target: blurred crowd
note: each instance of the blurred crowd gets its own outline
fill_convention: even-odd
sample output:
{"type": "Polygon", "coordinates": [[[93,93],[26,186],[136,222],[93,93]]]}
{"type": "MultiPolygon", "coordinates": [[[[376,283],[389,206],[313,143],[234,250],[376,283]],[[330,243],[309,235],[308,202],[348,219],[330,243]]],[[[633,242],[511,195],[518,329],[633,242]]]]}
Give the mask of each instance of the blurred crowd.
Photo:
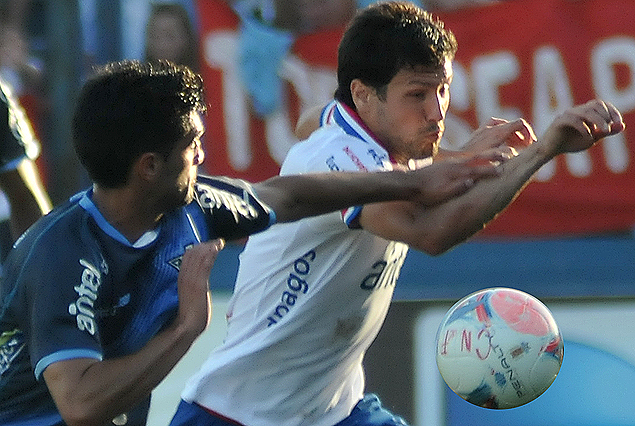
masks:
{"type": "MultiPolygon", "coordinates": [[[[36,163],[55,205],[84,186],[87,181],[74,157],[67,132],[73,97],[85,76],[94,65],[122,58],[152,59],[163,58],[187,65],[198,71],[198,22],[196,0],[165,1],[137,0],[86,0],[66,2],[54,2],[43,0],[0,0],[0,78],[13,89],[28,115],[42,146],[42,154],[36,163]]],[[[269,85],[245,83],[254,104],[255,111],[263,115],[276,108],[278,100],[276,67],[297,36],[333,27],[343,26],[352,16],[357,8],[364,7],[376,0],[224,0],[242,19],[241,47],[245,56],[253,59],[243,64],[242,76],[245,80],[270,81],[269,85]],[[261,47],[268,43],[274,47],[275,56],[261,47]],[[267,51],[266,55],[258,55],[259,51],[267,51]]],[[[429,10],[449,10],[498,0],[413,0],[429,10]]]]}

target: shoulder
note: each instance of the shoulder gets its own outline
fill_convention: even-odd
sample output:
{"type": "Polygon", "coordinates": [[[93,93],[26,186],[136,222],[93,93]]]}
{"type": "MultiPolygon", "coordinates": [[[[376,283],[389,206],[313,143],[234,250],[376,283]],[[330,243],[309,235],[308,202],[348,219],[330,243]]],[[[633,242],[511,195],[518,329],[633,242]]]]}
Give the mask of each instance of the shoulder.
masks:
{"type": "Polygon", "coordinates": [[[251,188],[251,183],[241,179],[227,177],[225,176],[220,176],[198,175],[197,178],[196,186],[203,189],[208,188],[219,190],[235,192],[238,191],[251,188]]]}
{"type": "MultiPolygon", "coordinates": [[[[367,145],[364,141],[347,134],[338,126],[333,125],[326,125],[313,132],[308,139],[294,144],[288,152],[285,158],[283,167],[295,163],[311,165],[312,162],[319,164],[323,163],[325,159],[335,156],[347,149],[364,149],[367,145]]],[[[329,167],[325,167],[323,171],[335,170],[329,167]]]]}
{"type": "Polygon", "coordinates": [[[197,195],[196,202],[188,204],[187,209],[199,217],[203,216],[211,237],[220,237],[230,240],[242,238],[265,229],[275,221],[275,215],[269,206],[262,202],[256,194],[252,184],[243,180],[224,177],[214,177],[199,175],[197,179],[196,190],[197,195]]]}
{"type": "Polygon", "coordinates": [[[88,213],[75,201],[70,201],[57,207],[48,214],[40,219],[17,240],[7,259],[7,266],[29,263],[29,270],[38,265],[47,265],[46,267],[56,268],[75,255],[80,255],[84,252],[92,233],[88,220],[88,213]]]}

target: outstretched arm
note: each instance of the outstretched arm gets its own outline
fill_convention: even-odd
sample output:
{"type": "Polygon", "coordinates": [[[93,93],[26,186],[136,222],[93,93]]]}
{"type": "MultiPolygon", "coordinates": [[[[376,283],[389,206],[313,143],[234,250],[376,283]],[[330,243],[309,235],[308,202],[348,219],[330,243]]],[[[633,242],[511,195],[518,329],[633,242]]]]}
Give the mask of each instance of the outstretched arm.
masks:
{"type": "Polygon", "coordinates": [[[403,241],[418,249],[433,255],[438,255],[471,237],[493,219],[513,201],[527,184],[533,175],[540,167],[559,154],[587,149],[604,137],[619,133],[625,129],[620,113],[611,105],[600,101],[593,101],[571,108],[555,119],[541,139],[521,150],[519,154],[504,163],[499,177],[480,181],[464,194],[432,207],[423,206],[412,203],[398,202],[368,205],[363,208],[360,220],[363,228],[387,239],[403,241]]]}
{"type": "Polygon", "coordinates": [[[353,172],[336,172],[274,177],[253,186],[258,197],[275,210],[278,222],[293,221],[342,209],[352,206],[375,202],[399,200],[407,200],[428,206],[437,204],[463,193],[472,187],[479,180],[498,176],[500,163],[508,158],[505,154],[491,153],[487,155],[446,161],[416,170],[399,170],[388,172],[357,173],[353,172]]]}

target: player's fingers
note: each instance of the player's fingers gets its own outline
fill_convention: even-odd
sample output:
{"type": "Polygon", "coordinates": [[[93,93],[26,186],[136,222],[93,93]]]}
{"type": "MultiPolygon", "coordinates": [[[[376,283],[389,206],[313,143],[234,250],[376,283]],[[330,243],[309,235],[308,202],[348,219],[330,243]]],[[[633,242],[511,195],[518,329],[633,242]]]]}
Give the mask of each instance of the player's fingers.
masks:
{"type": "Polygon", "coordinates": [[[490,117],[487,123],[486,122],[486,126],[494,126],[504,124],[508,122],[509,121],[501,118],[494,117],[490,117]]]}
{"type": "Polygon", "coordinates": [[[593,137],[594,130],[598,130],[596,123],[601,122],[601,114],[596,111],[589,103],[569,109],[554,120],[554,124],[564,129],[568,129],[567,132],[574,132],[583,137],[593,137]]]}
{"type": "Polygon", "coordinates": [[[590,130],[592,135],[597,138],[616,134],[624,130],[625,126],[620,112],[612,104],[599,100],[594,100],[586,103],[578,108],[573,108],[571,111],[572,114],[582,120],[590,130]]]}
{"type": "Polygon", "coordinates": [[[618,109],[613,105],[607,102],[604,102],[610,117],[610,128],[611,134],[617,134],[625,129],[625,124],[622,115],[618,109]]]}
{"type": "Polygon", "coordinates": [[[461,172],[462,178],[476,180],[489,177],[495,177],[499,175],[501,170],[500,165],[505,161],[510,158],[510,154],[501,150],[491,150],[486,153],[483,153],[466,160],[465,165],[461,172]]]}
{"type": "Polygon", "coordinates": [[[488,161],[501,163],[510,159],[518,155],[518,151],[512,146],[503,145],[498,147],[487,150],[477,155],[476,158],[480,158],[488,161]]]}
{"type": "Polygon", "coordinates": [[[506,121],[490,128],[495,131],[498,136],[506,139],[515,138],[513,137],[528,141],[529,144],[537,139],[533,130],[533,129],[526,120],[521,118],[511,121],[506,121]]]}
{"type": "Polygon", "coordinates": [[[209,272],[218,254],[224,247],[224,239],[217,239],[207,242],[205,242],[192,246],[185,251],[183,258],[182,269],[190,269],[193,271],[204,274],[209,272]]]}
{"type": "Polygon", "coordinates": [[[533,128],[527,121],[521,118],[520,121],[521,130],[515,131],[522,136],[526,146],[538,140],[533,128]]]}
{"type": "Polygon", "coordinates": [[[454,180],[449,186],[449,191],[453,192],[454,197],[455,196],[465,192],[473,187],[477,181],[484,179],[493,178],[500,176],[501,170],[500,165],[501,163],[497,161],[487,161],[482,159],[478,163],[472,164],[464,170],[460,177],[454,180]]]}
{"type": "Polygon", "coordinates": [[[525,146],[529,145],[537,140],[535,133],[532,127],[526,120],[520,118],[513,121],[510,121],[507,126],[510,133],[510,138],[515,139],[520,145],[525,146]]]}
{"type": "Polygon", "coordinates": [[[589,128],[592,129],[592,133],[597,134],[595,133],[608,134],[610,131],[611,116],[605,103],[601,101],[592,101],[586,104],[580,113],[583,119],[589,128]]]}

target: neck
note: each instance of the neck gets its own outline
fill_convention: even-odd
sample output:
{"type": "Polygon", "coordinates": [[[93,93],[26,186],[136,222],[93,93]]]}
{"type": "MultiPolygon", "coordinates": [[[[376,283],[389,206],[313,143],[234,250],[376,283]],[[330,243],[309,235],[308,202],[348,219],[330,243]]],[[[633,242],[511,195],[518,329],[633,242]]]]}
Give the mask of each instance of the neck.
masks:
{"type": "Polygon", "coordinates": [[[148,205],[143,203],[143,198],[127,187],[119,188],[104,188],[95,184],[93,190],[93,201],[96,207],[108,222],[131,242],[135,242],[145,233],[155,228],[162,215],[154,212],[148,205]]]}

